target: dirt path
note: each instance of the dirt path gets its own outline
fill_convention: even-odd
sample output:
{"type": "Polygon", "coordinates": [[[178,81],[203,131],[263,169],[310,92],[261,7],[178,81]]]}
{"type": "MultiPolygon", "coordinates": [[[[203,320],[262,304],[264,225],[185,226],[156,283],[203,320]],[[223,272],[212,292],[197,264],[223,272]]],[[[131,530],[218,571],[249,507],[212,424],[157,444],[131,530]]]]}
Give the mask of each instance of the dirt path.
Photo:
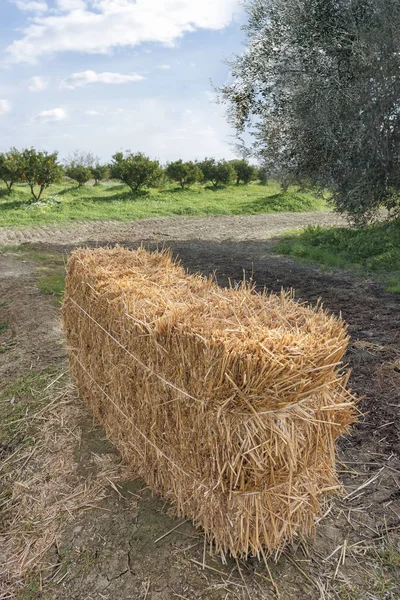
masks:
{"type": "MultiPolygon", "coordinates": [[[[153,220],[131,224],[118,224],[120,240],[133,248],[144,240],[151,249],[168,232],[175,231],[176,238],[167,243],[189,271],[215,272],[220,285],[243,278],[243,272],[252,273],[257,287],[275,290],[294,287],[300,299],[313,303],[321,297],[327,309],[344,314],[352,339],[346,359],[353,370],[351,381],[354,391],[364,398],[360,405],[363,415],[350,436],[341,439],[339,471],[348,496],[341,500],[335,500],[318,527],[316,539],[307,547],[296,543],[286,551],[277,564],[270,564],[272,576],[283,600],[395,600],[400,597],[400,423],[398,417],[400,402],[400,297],[386,293],[376,281],[341,271],[334,272],[322,271],[270,253],[264,238],[278,227],[294,228],[305,215],[290,215],[290,224],[283,215],[264,215],[259,217],[233,218],[153,220]],[[221,226],[218,234],[212,231],[216,220],[225,222],[225,232],[221,226]],[[259,224],[253,230],[248,218],[259,224]],[[148,228],[141,239],[140,227],[148,228]],[[204,224],[205,231],[200,231],[196,224],[204,224]]],[[[69,474],[69,484],[75,496],[78,486],[95,482],[101,461],[107,465],[107,496],[73,513],[73,520],[63,517],[61,532],[47,554],[47,568],[30,574],[20,595],[8,596],[28,600],[121,600],[176,600],[271,600],[276,597],[266,567],[254,560],[238,565],[231,559],[225,566],[218,557],[210,558],[204,551],[203,538],[189,523],[175,519],[169,506],[149,492],[141,481],[114,477],[114,470],[118,468],[119,456],[93,421],[84,405],[76,399],[71,407],[77,412],[72,422],[64,421],[57,436],[59,440],[67,424],[75,471],[69,474]]],[[[0,386],[34,370],[51,369],[64,373],[67,369],[57,306],[37,289],[37,281],[44,266],[27,256],[4,253],[0,255],[0,322],[10,323],[0,344],[14,343],[0,358],[0,386]]],[[[35,247],[60,256],[76,244],[94,243],[95,227],[92,222],[90,236],[85,239],[59,237],[55,231],[35,247]]],[[[104,242],[113,243],[112,226],[99,232],[104,242]]],[[[55,481],[64,493],[61,475],[55,481]]],[[[14,407],[24,399],[16,394],[14,407]]],[[[57,449],[50,447],[53,460],[57,449]]],[[[35,513],[35,524],[40,518],[40,512],[35,513]]]]}
{"type": "Polygon", "coordinates": [[[200,239],[204,241],[245,240],[266,240],[284,231],[309,225],[336,225],[345,224],[344,219],[331,212],[310,212],[308,213],[278,213],[247,216],[224,216],[201,218],[175,217],[146,219],[132,222],[98,221],[48,225],[20,228],[0,228],[0,246],[28,243],[56,243],[60,245],[73,245],[89,243],[122,242],[128,241],[132,242],[144,240],[155,241],[182,240],[200,239]]]}

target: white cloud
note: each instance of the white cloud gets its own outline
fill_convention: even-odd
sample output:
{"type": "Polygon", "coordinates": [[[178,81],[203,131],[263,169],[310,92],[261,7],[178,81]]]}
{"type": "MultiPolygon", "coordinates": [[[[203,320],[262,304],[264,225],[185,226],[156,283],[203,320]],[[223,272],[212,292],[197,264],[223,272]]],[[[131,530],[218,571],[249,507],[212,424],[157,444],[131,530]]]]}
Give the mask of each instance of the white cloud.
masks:
{"type": "Polygon", "coordinates": [[[40,92],[46,90],[48,87],[48,81],[46,78],[39,76],[34,76],[36,77],[32,77],[29,81],[28,90],[32,92],[40,92]]]}
{"type": "Polygon", "coordinates": [[[82,0],[57,0],[57,6],[60,10],[65,11],[80,10],[84,10],[86,7],[86,1],[82,0]]]}
{"type": "Polygon", "coordinates": [[[166,64],[162,65],[159,65],[158,68],[162,70],[170,70],[171,68],[171,66],[166,64]]]}
{"type": "Polygon", "coordinates": [[[75,73],[61,82],[60,89],[75,89],[75,88],[97,83],[108,84],[125,84],[139,81],[144,79],[143,76],[136,74],[122,74],[114,72],[106,72],[98,73],[91,70],[81,72],[79,73],[75,73]]]}
{"type": "MultiPolygon", "coordinates": [[[[97,110],[103,110],[107,117],[102,129],[90,127],[90,147],[95,148],[97,153],[106,159],[118,148],[129,148],[133,151],[142,151],[150,156],[156,157],[163,161],[180,159],[191,160],[211,155],[217,158],[233,158],[234,156],[229,146],[232,130],[223,118],[223,108],[212,106],[199,100],[193,104],[182,104],[176,100],[167,101],[163,99],[148,97],[134,101],[124,108],[113,108],[108,104],[106,109],[98,105],[97,110]]],[[[76,133],[74,140],[75,146],[84,147],[86,141],[83,133],[76,133]]]]}
{"type": "Polygon", "coordinates": [[[11,106],[8,100],[4,99],[0,99],[0,116],[6,114],[11,111],[11,106]]]}
{"type": "Polygon", "coordinates": [[[33,62],[41,56],[64,51],[77,51],[89,53],[108,53],[117,47],[139,45],[145,42],[156,42],[167,45],[173,45],[184,33],[202,29],[210,29],[217,30],[226,27],[240,10],[238,0],[204,0],[200,2],[192,0],[91,0],[90,4],[68,0],[59,0],[58,7],[64,6],[65,13],[56,13],[36,18],[24,29],[22,38],[13,42],[7,49],[10,59],[15,62],[33,62]],[[71,10],[75,7],[81,10],[71,10]]]}
{"type": "Polygon", "coordinates": [[[41,0],[15,0],[16,5],[19,10],[27,12],[36,12],[38,13],[45,12],[49,9],[47,3],[41,0]]]}
{"type": "Polygon", "coordinates": [[[53,122],[65,120],[67,117],[66,111],[62,108],[55,108],[50,110],[45,110],[39,113],[36,117],[37,120],[41,122],[53,122]]]}
{"type": "Polygon", "coordinates": [[[88,110],[84,113],[88,116],[94,117],[103,115],[105,113],[100,112],[96,110],[88,110]]]}

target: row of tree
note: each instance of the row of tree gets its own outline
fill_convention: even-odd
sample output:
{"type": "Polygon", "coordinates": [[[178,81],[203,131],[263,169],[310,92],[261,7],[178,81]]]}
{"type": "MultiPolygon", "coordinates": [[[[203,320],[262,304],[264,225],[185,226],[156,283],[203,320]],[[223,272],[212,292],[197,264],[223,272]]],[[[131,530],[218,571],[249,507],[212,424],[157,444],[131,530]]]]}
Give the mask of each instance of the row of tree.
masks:
{"type": "Polygon", "coordinates": [[[164,185],[168,181],[177,183],[182,189],[195,183],[210,183],[215,187],[232,184],[247,184],[258,179],[264,185],[267,181],[267,173],[265,167],[257,167],[244,160],[218,161],[212,158],[194,162],[180,160],[168,163],[164,168],[157,160],[153,160],[141,153],[123,152],[115,152],[109,165],[102,164],[94,155],[77,151],[61,165],[58,160],[58,154],[38,151],[32,148],[20,151],[13,147],[7,152],[0,155],[0,178],[5,184],[10,193],[15,183],[25,182],[30,188],[33,202],[40,200],[44,190],[54,183],[60,181],[65,176],[77,182],[79,188],[92,179],[96,184],[108,178],[124,182],[135,194],[145,188],[164,185]]]}

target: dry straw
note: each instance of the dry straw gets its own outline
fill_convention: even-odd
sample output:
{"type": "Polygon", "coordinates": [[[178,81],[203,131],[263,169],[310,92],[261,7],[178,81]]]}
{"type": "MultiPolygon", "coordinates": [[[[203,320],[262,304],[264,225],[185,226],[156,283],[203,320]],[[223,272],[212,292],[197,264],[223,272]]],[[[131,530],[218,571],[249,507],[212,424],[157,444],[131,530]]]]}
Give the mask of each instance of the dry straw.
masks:
{"type": "Polygon", "coordinates": [[[278,553],[294,536],[311,534],[325,498],[340,489],[335,469],[335,439],[346,431],[355,418],[355,400],[346,388],[348,376],[340,372],[340,364],[349,339],[342,321],[318,308],[296,303],[290,294],[273,295],[257,294],[245,285],[238,289],[220,289],[212,280],[186,273],[168,252],[147,253],[143,248],[133,252],[118,247],[114,249],[77,250],[69,261],[63,316],[71,370],[81,391],[128,463],[145,479],[149,486],[174,504],[179,515],[188,517],[203,528],[219,552],[242,556],[278,553]]]}

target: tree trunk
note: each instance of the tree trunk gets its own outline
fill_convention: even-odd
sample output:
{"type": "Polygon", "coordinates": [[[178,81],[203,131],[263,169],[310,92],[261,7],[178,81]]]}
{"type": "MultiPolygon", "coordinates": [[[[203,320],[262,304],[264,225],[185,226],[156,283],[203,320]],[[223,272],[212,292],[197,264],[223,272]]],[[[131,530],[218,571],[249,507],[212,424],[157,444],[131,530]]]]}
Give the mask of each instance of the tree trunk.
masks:
{"type": "MultiPolygon", "coordinates": [[[[34,191],[34,186],[33,184],[29,184],[32,196],[33,196],[34,200],[34,201],[38,201],[40,197],[40,193],[39,196],[36,195],[34,191]]],[[[31,202],[32,204],[32,199],[31,202]]]]}
{"type": "Polygon", "coordinates": [[[37,196],[37,201],[39,201],[45,188],[46,187],[42,185],[40,188],[40,190],[37,196]]]}

